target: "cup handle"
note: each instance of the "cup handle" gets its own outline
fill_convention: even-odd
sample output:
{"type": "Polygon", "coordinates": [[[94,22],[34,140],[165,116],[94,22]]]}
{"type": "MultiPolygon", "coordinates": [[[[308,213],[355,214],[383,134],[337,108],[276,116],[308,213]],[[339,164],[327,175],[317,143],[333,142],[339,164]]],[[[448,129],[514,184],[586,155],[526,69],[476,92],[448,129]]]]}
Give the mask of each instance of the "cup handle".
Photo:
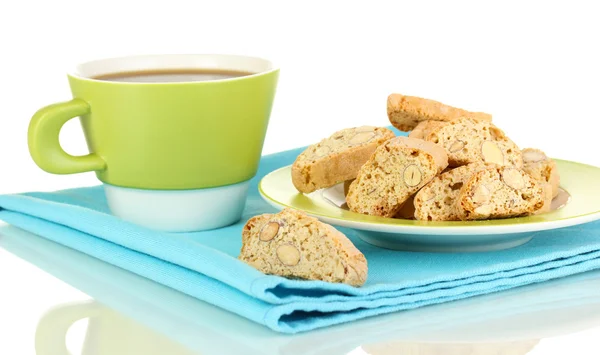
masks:
{"type": "Polygon", "coordinates": [[[73,156],[65,152],[60,145],[59,140],[59,134],[62,127],[69,120],[76,117],[90,113],[90,107],[88,103],[80,99],[74,99],[70,101],[46,106],[35,113],[30,122],[28,132],[28,144],[30,154],[36,164],[43,170],[50,173],[59,174],[69,174],[102,170],[106,169],[106,162],[99,156],[93,153],[82,156],[73,156]]]}
{"type": "Polygon", "coordinates": [[[71,304],[59,306],[47,312],[38,323],[35,335],[35,347],[37,355],[71,355],[66,346],[66,336],[70,327],[78,320],[97,316],[102,313],[103,306],[93,301],[87,301],[87,302],[71,304]]]}

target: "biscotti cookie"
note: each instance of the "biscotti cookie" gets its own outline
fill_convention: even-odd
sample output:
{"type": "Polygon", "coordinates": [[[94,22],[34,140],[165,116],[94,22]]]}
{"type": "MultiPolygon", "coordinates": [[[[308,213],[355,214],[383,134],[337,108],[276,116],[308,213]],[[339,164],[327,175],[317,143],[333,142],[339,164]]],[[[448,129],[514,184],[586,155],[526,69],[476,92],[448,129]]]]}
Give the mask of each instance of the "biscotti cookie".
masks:
{"type": "Polygon", "coordinates": [[[393,126],[402,131],[410,131],[416,127],[420,121],[450,121],[462,117],[471,117],[478,120],[491,122],[492,116],[486,113],[478,112],[472,112],[446,105],[436,101],[412,96],[406,96],[399,94],[390,94],[387,100],[387,109],[388,117],[393,126]]]}
{"type": "Polygon", "coordinates": [[[460,118],[450,122],[445,122],[441,125],[431,130],[423,139],[440,145],[445,148],[448,154],[449,165],[455,167],[477,162],[493,163],[499,165],[515,166],[521,168],[523,164],[522,154],[517,145],[504,134],[504,132],[489,122],[484,122],[469,118],[460,118]]]}
{"type": "Polygon", "coordinates": [[[316,280],[360,286],[366,281],[368,271],[366,258],[352,243],[346,236],[333,227],[303,213],[292,209],[286,209],[276,214],[265,214],[253,217],[245,225],[242,232],[242,249],[238,258],[251,266],[264,273],[299,279],[316,280]]]}
{"type": "Polygon", "coordinates": [[[429,120],[425,121],[419,122],[417,126],[409,133],[408,137],[412,138],[421,139],[425,139],[429,134],[433,130],[441,127],[445,125],[445,122],[439,121],[433,121],[429,120]]]}
{"type": "Polygon", "coordinates": [[[354,212],[383,217],[392,217],[396,215],[405,201],[448,166],[447,155],[443,148],[433,143],[417,139],[405,137],[397,137],[388,141],[376,149],[373,154],[360,170],[355,180],[350,186],[346,199],[349,209],[354,212]]]}
{"type": "Polygon", "coordinates": [[[544,189],[542,183],[534,179],[522,170],[512,167],[504,167],[494,166],[477,172],[471,176],[461,189],[457,201],[456,209],[461,220],[470,220],[513,217],[529,215],[536,212],[544,206],[544,189]]]}
{"type": "Polygon", "coordinates": [[[432,221],[454,221],[461,220],[456,209],[456,202],[461,189],[466,181],[476,172],[485,169],[487,165],[483,163],[473,163],[447,171],[436,177],[421,189],[416,195],[414,200],[415,218],[419,220],[432,221]]]}
{"type": "Polygon", "coordinates": [[[556,164],[553,160],[546,156],[544,152],[538,149],[527,148],[522,150],[523,162],[523,169],[535,179],[548,183],[552,189],[552,197],[557,197],[559,190],[560,178],[556,164]]]}
{"type": "Polygon", "coordinates": [[[310,146],[297,157],[292,167],[292,181],[297,190],[304,193],[309,193],[316,190],[329,187],[341,182],[355,178],[360,168],[368,159],[378,146],[395,136],[390,129],[368,126],[361,127],[351,128],[338,131],[329,137],[316,144],[310,146]]]}
{"type": "Polygon", "coordinates": [[[542,181],[543,189],[543,206],[537,211],[533,214],[539,214],[548,212],[552,210],[553,192],[552,185],[548,183],[543,183],[542,181]]]}

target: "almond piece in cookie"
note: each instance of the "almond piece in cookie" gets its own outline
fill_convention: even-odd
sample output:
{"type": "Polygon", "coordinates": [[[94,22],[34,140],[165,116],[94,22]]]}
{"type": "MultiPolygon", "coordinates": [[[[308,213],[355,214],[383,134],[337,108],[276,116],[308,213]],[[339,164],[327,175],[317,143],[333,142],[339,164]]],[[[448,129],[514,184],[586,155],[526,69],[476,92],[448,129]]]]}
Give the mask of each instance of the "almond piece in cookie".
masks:
{"type": "Polygon", "coordinates": [[[447,155],[443,148],[435,144],[418,139],[403,137],[397,137],[382,144],[361,168],[356,179],[350,186],[346,199],[349,209],[354,212],[377,216],[392,217],[398,213],[405,201],[448,166],[447,155]]]}
{"type": "Polygon", "coordinates": [[[395,136],[390,129],[368,126],[350,128],[339,131],[318,143],[310,146],[297,157],[292,167],[292,181],[297,190],[303,193],[309,193],[316,190],[329,187],[341,182],[355,178],[360,168],[368,159],[378,146],[395,136]]]}
{"type": "Polygon", "coordinates": [[[441,121],[433,121],[429,120],[427,121],[423,121],[419,122],[417,126],[409,133],[408,137],[412,138],[423,139],[428,136],[431,131],[443,126],[445,122],[441,121]]]}
{"type": "Polygon", "coordinates": [[[521,168],[523,164],[523,160],[521,152],[517,145],[505,135],[503,131],[490,123],[469,118],[460,118],[450,122],[445,122],[430,130],[423,139],[440,145],[447,151],[448,155],[449,165],[455,167],[473,163],[481,162],[502,165],[513,166],[521,168]]]}
{"type": "MultiPolygon", "coordinates": [[[[415,212],[415,219],[429,221],[456,221],[460,220],[458,213],[455,207],[458,196],[465,182],[476,172],[485,169],[487,165],[483,163],[473,163],[447,171],[436,177],[421,189],[416,195],[414,200],[415,212]]],[[[486,190],[482,190],[478,198],[486,198],[486,190]]]]}
{"type": "Polygon", "coordinates": [[[242,250],[237,258],[264,273],[286,277],[310,280],[320,280],[335,283],[344,283],[354,286],[360,286],[364,284],[368,275],[367,261],[363,254],[357,249],[347,237],[333,227],[303,213],[292,209],[286,209],[276,214],[265,214],[254,217],[247,221],[242,232],[242,250]]]}
{"type": "Polygon", "coordinates": [[[450,121],[462,117],[470,117],[474,119],[489,122],[493,121],[490,114],[479,112],[472,112],[446,105],[436,101],[423,98],[398,94],[390,94],[387,100],[387,109],[388,117],[393,126],[402,131],[412,131],[421,121],[450,121]]]}
{"type": "Polygon", "coordinates": [[[456,210],[461,220],[471,220],[514,217],[530,215],[539,211],[544,205],[544,185],[530,176],[523,170],[513,167],[492,166],[474,173],[464,184],[457,199],[456,210]]]}
{"type": "Polygon", "coordinates": [[[552,196],[553,198],[557,196],[559,191],[560,178],[556,164],[553,160],[546,156],[544,152],[538,149],[528,148],[522,150],[523,162],[523,169],[535,179],[550,184],[552,191],[552,196]]]}

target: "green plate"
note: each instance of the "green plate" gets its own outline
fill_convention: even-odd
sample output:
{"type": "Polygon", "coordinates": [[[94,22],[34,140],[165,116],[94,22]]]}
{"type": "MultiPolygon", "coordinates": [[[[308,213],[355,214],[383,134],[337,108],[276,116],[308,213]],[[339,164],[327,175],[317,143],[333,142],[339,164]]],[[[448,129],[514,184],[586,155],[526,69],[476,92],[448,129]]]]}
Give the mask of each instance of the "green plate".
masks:
{"type": "Polygon", "coordinates": [[[298,192],[293,185],[291,179],[291,166],[287,166],[272,172],[263,178],[259,185],[259,192],[268,203],[279,209],[288,207],[303,211],[327,223],[338,226],[356,229],[360,237],[367,242],[382,247],[393,249],[421,251],[459,252],[499,250],[518,246],[530,240],[536,232],[580,224],[600,219],[600,168],[575,162],[555,159],[561,178],[562,197],[565,202],[563,206],[553,211],[538,215],[525,217],[479,221],[438,222],[396,219],[365,215],[352,212],[343,207],[343,193],[341,184],[328,189],[320,190],[306,195],[298,192]]]}

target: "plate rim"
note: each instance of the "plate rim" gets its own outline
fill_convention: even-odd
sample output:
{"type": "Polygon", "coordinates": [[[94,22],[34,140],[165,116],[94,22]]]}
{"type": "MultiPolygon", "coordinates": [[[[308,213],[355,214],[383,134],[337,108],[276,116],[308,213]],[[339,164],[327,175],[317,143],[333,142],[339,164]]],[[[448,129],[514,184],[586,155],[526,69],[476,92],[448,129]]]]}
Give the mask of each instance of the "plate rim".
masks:
{"type": "MultiPolygon", "coordinates": [[[[542,231],[567,227],[587,223],[600,219],[600,209],[589,213],[565,218],[557,220],[545,221],[533,221],[526,223],[517,223],[502,225],[471,225],[467,226],[461,225],[453,226],[445,225],[441,226],[429,225],[405,225],[370,222],[350,220],[343,218],[334,217],[288,205],[275,200],[266,194],[263,189],[263,184],[265,179],[272,174],[285,169],[290,169],[292,165],[290,164],[274,170],[263,176],[259,182],[258,189],[260,195],[268,204],[277,209],[290,208],[300,210],[327,223],[343,227],[366,231],[390,233],[395,234],[444,235],[453,235],[512,234],[542,231]]],[[[568,160],[552,158],[556,161],[581,165],[596,169],[600,168],[592,165],[568,160]]],[[[527,217],[518,217],[512,219],[525,218],[527,217]]],[[[451,221],[446,221],[442,223],[451,223],[451,221]]],[[[423,223],[433,223],[431,222],[423,221],[423,223]]]]}

